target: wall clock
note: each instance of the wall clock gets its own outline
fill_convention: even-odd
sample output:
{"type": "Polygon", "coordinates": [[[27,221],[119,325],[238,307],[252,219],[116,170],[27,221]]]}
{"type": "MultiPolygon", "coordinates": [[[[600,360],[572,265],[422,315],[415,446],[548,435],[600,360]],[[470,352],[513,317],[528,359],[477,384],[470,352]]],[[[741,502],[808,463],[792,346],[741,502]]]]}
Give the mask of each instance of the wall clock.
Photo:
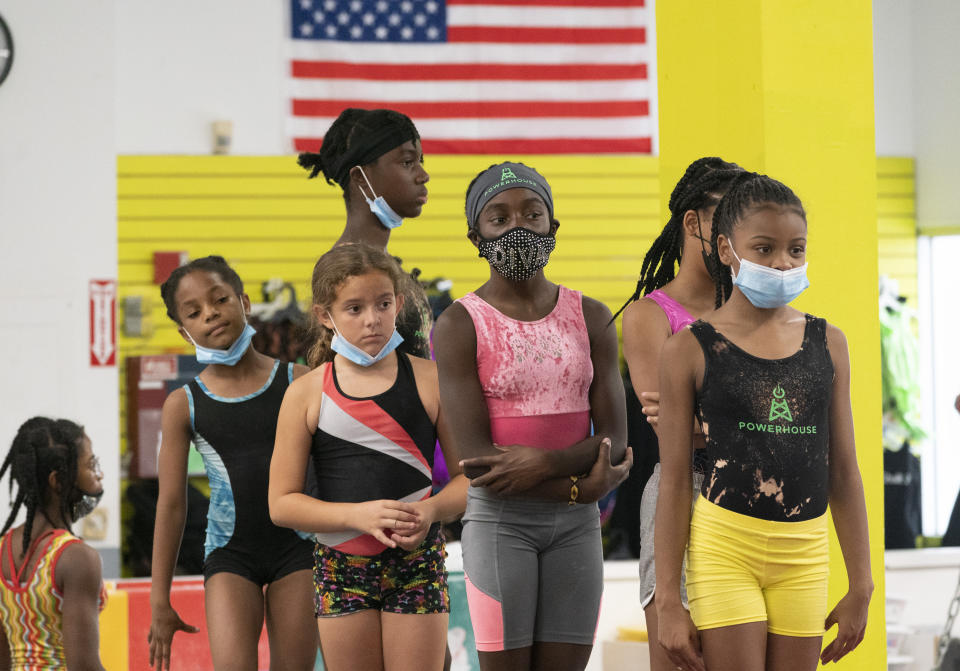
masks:
{"type": "Polygon", "coordinates": [[[7,25],[0,15],[0,84],[2,84],[9,74],[12,65],[14,52],[12,36],[7,25]]]}

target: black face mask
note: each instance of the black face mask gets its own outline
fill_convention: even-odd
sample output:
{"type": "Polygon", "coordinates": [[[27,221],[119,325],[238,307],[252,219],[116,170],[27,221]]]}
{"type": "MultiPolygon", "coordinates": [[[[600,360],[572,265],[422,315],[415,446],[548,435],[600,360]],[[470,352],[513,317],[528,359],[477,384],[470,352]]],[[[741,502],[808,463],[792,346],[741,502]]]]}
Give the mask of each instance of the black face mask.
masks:
{"type": "Polygon", "coordinates": [[[706,269],[711,277],[715,277],[718,276],[716,272],[716,261],[706,249],[705,243],[712,241],[702,237],[702,228],[699,217],[699,211],[696,212],[698,223],[698,230],[700,234],[694,236],[699,239],[701,243],[701,253],[706,269]]]}
{"type": "Polygon", "coordinates": [[[488,260],[491,266],[505,278],[515,281],[523,281],[529,279],[547,265],[550,254],[555,248],[556,240],[553,234],[540,235],[521,227],[516,227],[495,238],[488,240],[477,235],[478,239],[479,256],[488,260]]]}
{"type": "Polygon", "coordinates": [[[71,512],[73,521],[77,521],[82,518],[90,514],[99,504],[105,492],[102,490],[95,494],[89,494],[81,491],[81,495],[79,499],[73,503],[71,512]]]}

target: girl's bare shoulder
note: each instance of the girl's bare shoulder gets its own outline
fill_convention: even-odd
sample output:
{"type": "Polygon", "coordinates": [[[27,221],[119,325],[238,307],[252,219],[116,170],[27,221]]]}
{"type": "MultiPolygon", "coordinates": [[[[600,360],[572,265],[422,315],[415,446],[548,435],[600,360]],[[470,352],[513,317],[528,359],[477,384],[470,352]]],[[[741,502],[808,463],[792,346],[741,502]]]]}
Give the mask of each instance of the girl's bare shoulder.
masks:
{"type": "Polygon", "coordinates": [[[434,361],[411,355],[408,358],[411,364],[414,374],[418,378],[424,376],[436,378],[437,372],[436,362],[434,361]]]}
{"type": "MultiPolygon", "coordinates": [[[[326,369],[330,364],[327,362],[321,364],[312,370],[308,369],[300,375],[295,377],[293,381],[289,386],[287,390],[287,395],[297,396],[310,393],[322,388],[323,384],[323,380],[326,369]]],[[[308,368],[302,365],[302,368],[308,368]]]]}

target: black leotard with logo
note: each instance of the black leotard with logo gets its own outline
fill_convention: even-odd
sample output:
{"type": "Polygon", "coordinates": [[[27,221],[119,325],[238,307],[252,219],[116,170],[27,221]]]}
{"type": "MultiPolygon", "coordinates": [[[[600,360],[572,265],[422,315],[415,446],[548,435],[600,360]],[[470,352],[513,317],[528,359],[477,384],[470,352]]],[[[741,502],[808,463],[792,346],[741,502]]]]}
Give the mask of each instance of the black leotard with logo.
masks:
{"type": "Polygon", "coordinates": [[[763,359],[745,352],[704,321],[696,321],[690,328],[704,352],[705,366],[702,387],[697,396],[697,409],[706,439],[706,470],[701,492],[708,500],[729,510],[760,519],[776,521],[802,521],[820,516],[827,508],[829,479],[829,415],[834,369],[827,345],[825,320],[806,315],[805,332],[800,350],[783,359],[763,359]]]}

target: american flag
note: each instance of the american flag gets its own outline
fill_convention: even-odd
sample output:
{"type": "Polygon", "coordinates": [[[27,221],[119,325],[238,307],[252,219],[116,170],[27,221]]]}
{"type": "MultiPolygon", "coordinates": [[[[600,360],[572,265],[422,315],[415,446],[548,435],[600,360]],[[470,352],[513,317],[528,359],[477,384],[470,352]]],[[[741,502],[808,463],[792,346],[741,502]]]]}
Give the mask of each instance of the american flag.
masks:
{"type": "Polygon", "coordinates": [[[529,153],[650,153],[655,125],[650,114],[650,99],[655,94],[647,32],[653,27],[652,11],[638,0],[291,0],[290,73],[292,100],[288,129],[296,151],[316,150],[333,119],[346,107],[389,108],[406,113],[416,122],[426,153],[514,154],[529,153]]]}

